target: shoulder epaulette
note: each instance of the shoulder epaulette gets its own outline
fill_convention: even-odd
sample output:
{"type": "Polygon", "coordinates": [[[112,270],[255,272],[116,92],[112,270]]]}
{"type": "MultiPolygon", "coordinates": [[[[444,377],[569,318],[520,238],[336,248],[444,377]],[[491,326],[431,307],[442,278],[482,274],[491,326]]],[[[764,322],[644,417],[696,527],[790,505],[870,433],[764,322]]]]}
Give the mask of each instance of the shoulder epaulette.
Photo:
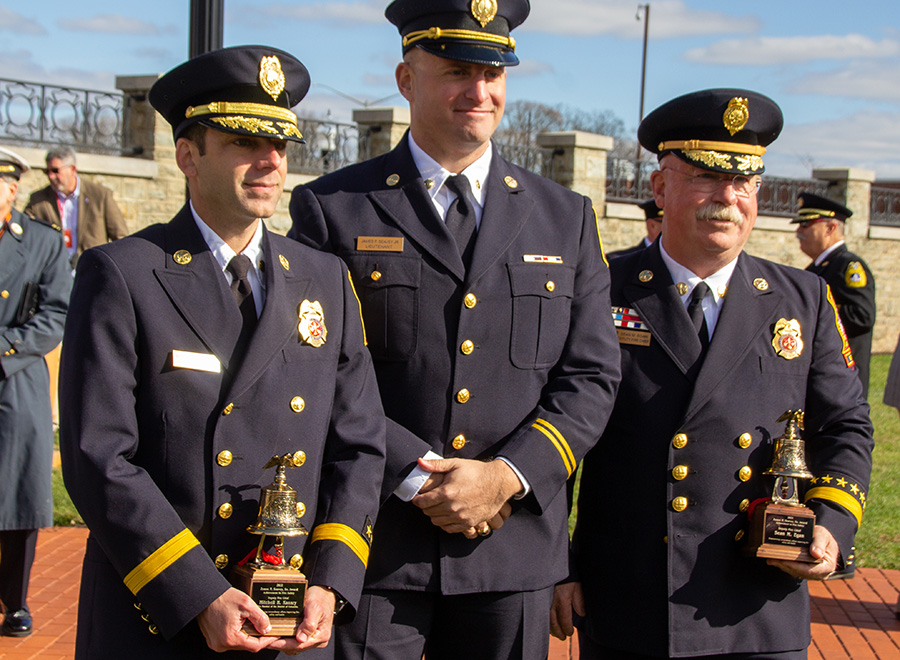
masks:
{"type": "Polygon", "coordinates": [[[49,227],[59,232],[63,231],[61,225],[54,221],[26,214],[28,218],[34,221],[49,227]]]}

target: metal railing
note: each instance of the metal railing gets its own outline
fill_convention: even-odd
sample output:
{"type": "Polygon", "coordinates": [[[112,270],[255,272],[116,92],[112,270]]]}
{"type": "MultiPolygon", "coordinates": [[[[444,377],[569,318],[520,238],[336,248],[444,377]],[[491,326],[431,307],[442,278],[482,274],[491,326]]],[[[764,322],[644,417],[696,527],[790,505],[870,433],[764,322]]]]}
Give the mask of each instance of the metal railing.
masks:
{"type": "Polygon", "coordinates": [[[517,145],[495,142],[496,147],[501,157],[525,169],[548,178],[553,178],[553,150],[535,146],[517,145]]]}
{"type": "Polygon", "coordinates": [[[828,186],[826,182],[817,180],[805,180],[763,176],[763,183],[757,195],[759,214],[764,215],[784,217],[792,217],[796,215],[799,207],[796,197],[802,192],[809,192],[823,196],[827,196],[827,190],[828,186]]]}
{"type": "Polygon", "coordinates": [[[34,83],[0,78],[0,139],[10,140],[37,145],[66,144],[80,151],[100,153],[124,153],[123,134],[124,95],[119,92],[105,92],[34,83]]]}
{"type": "Polygon", "coordinates": [[[292,172],[307,174],[324,174],[367,159],[369,155],[368,131],[360,131],[357,125],[312,118],[302,118],[298,119],[298,128],[306,140],[306,144],[288,143],[288,169],[292,172]]]}
{"type": "Polygon", "coordinates": [[[885,188],[872,186],[871,191],[870,225],[887,226],[892,226],[896,227],[900,226],[900,189],[894,188],[885,188]]]}

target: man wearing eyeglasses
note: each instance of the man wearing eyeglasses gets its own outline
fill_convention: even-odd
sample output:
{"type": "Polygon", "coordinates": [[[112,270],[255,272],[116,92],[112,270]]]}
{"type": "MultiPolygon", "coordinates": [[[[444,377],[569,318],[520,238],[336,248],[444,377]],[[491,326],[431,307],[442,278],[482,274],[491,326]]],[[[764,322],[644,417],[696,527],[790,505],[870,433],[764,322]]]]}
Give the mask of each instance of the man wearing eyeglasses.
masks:
{"type": "Polygon", "coordinates": [[[632,660],[658,657],[801,660],[810,641],[808,592],[803,580],[824,578],[843,564],[862,516],[871,466],[872,428],[834,304],[823,281],[802,271],[753,257],[742,251],[757,218],[757,196],[766,148],[782,130],[782,113],[772,99],[744,89],[716,89],[688,94],[664,104],[644,119],[637,134],[643,147],[658,154],[660,169],[650,178],[656,201],[665,214],[661,238],[647,249],[611,261],[611,303],[620,343],[623,376],[613,413],[601,439],[584,459],[573,545],[572,582],[557,586],[550,629],[560,637],[572,633],[572,609],[586,617],[579,624],[581,658],[632,660]],[[804,410],[807,463],[815,477],[803,497],[817,517],[809,551],[817,564],[749,557],[745,537],[753,504],[773,494],[773,479],[762,474],[773,462],[772,439],[784,434],[783,412],[804,410]]]}
{"type": "Polygon", "coordinates": [[[873,329],[876,318],[875,281],[866,263],[857,255],[849,251],[845,243],[844,226],[853,213],[848,207],[821,196],[805,192],[798,196],[800,206],[797,218],[790,222],[797,225],[796,232],[800,249],[814,261],[805,269],[822,277],[830,287],[839,311],[839,315],[849,342],[852,354],[863,389],[863,396],[867,398],[869,381],[869,369],[873,329]]]}

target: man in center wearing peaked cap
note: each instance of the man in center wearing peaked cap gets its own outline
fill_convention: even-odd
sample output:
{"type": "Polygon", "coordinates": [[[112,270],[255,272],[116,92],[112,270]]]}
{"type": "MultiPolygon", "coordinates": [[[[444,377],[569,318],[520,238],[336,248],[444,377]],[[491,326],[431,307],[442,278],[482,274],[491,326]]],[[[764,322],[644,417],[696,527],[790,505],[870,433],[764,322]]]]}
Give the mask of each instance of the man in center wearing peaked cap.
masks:
{"type": "Polygon", "coordinates": [[[565,483],[604,426],[618,384],[618,352],[611,320],[607,314],[609,281],[591,201],[503,160],[491,138],[503,115],[507,67],[518,63],[512,31],[530,12],[526,0],[396,0],[385,11],[402,35],[403,61],[396,69],[397,86],[410,105],[411,128],[393,151],[294,189],[291,203],[292,235],[308,245],[338,254],[346,261],[357,283],[388,426],[384,502],[376,528],[362,605],[352,626],[337,632],[338,654],[344,658],[405,660],[479,658],[490,660],[547,657],[548,615],[554,583],[565,577],[568,539],[565,483]]]}
{"type": "Polygon", "coordinates": [[[61,448],[66,486],[90,530],[82,575],[76,648],[76,659],[185,659],[251,656],[272,658],[307,650],[311,658],[331,658],[332,618],[351,617],[359,602],[384,465],[384,421],[357,301],[344,263],[266,230],[263,219],[273,215],[285,181],[287,141],[302,139],[292,107],[304,97],[310,83],[305,67],[290,54],[260,45],[216,50],[188,61],[161,77],[148,93],[151,104],[172,124],[177,164],[187,178],[190,201],[171,221],[85,252],[79,259],[61,364],[61,448]],[[272,637],[269,619],[249,596],[229,585],[233,569],[255,553],[260,538],[247,532],[260,513],[261,488],[274,483],[275,471],[264,469],[273,457],[288,458],[287,484],[297,491],[296,513],[309,536],[286,536],[281,550],[269,534],[263,547],[269,563],[301,567],[309,581],[302,621],[294,637],[272,637]],[[257,633],[242,632],[244,623],[257,633]]]}
{"type": "Polygon", "coordinates": [[[558,587],[552,628],[560,636],[572,633],[572,608],[585,616],[578,629],[582,659],[627,660],[665,657],[800,660],[810,642],[808,579],[825,579],[848,556],[865,507],[871,463],[872,425],[826,283],[802,271],[753,257],[742,251],[757,218],[757,196],[766,148],[782,130],[782,112],[771,99],[746,89],[712,89],[675,98],[646,116],[637,133],[643,147],[658,154],[660,168],[651,178],[655,201],[665,212],[661,239],[645,250],[611,261],[612,305],[622,351],[622,381],[613,413],[600,440],[584,460],[573,545],[572,582],[558,587]],[[748,512],[773,491],[773,478],[763,474],[773,463],[773,440],[785,434],[785,411],[805,412],[806,462],[812,475],[801,496],[817,516],[810,551],[819,563],[764,559],[747,555],[748,512]]]}
{"type": "Polygon", "coordinates": [[[800,248],[813,262],[805,269],[822,277],[829,286],[834,297],[863,389],[863,396],[867,398],[869,381],[872,335],[876,317],[875,284],[874,278],[866,263],[857,255],[849,251],[845,242],[845,223],[852,215],[852,211],[844,205],[827,198],[804,191],[798,196],[799,206],[798,216],[790,222],[797,225],[796,232],[800,248]]]}

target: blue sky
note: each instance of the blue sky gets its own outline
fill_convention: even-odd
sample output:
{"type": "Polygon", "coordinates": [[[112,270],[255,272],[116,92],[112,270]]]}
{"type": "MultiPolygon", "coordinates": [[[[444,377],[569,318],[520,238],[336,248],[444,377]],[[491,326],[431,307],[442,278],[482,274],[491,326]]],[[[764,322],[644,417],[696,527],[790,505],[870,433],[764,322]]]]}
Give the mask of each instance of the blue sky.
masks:
{"type": "MultiPolygon", "coordinates": [[[[808,177],[813,167],[856,167],[875,171],[879,179],[900,179],[900,10],[896,0],[762,0],[752,3],[727,3],[710,0],[651,0],[645,112],[682,93],[712,87],[744,87],[770,95],[785,112],[785,130],[766,155],[770,175],[808,177]]],[[[188,57],[189,0],[153,0],[149,2],[113,2],[109,0],[44,0],[0,7],[0,36],[6,48],[0,64],[0,77],[105,90],[114,88],[115,75],[160,74],[188,57]]],[[[622,0],[532,0],[531,16],[515,33],[521,65],[509,70],[508,101],[527,100],[567,105],[587,111],[610,110],[623,120],[632,136],[638,124],[643,20],[636,20],[637,2],[622,0]]],[[[363,102],[404,105],[395,91],[393,70],[400,57],[399,36],[382,15],[387,0],[260,2],[225,0],[224,45],[255,43],[273,45],[295,54],[309,68],[314,85],[297,112],[348,120],[355,103],[335,94],[328,86],[363,102]]]]}

